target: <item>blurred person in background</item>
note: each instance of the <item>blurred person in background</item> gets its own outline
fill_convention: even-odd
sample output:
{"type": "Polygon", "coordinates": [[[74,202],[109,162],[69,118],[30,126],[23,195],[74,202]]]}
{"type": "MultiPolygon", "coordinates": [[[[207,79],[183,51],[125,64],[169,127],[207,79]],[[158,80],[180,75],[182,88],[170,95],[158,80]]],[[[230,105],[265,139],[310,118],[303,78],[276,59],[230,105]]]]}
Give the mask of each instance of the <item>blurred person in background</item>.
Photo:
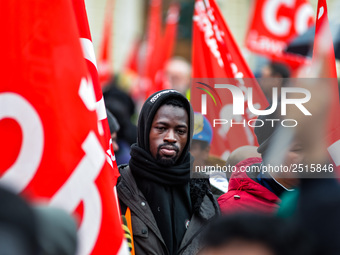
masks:
{"type": "Polygon", "coordinates": [[[1,203],[0,212],[0,255],[33,255],[40,254],[41,249],[39,248],[38,223],[39,219],[30,205],[19,196],[9,191],[2,187],[0,187],[0,205],[1,203]]]}
{"type": "Polygon", "coordinates": [[[34,206],[34,211],[37,218],[38,239],[41,250],[40,255],[75,255],[77,250],[77,226],[75,220],[67,213],[61,209],[48,206],[44,205],[34,206]]]}
{"type": "Polygon", "coordinates": [[[213,133],[211,125],[207,119],[202,114],[195,112],[194,115],[194,133],[193,138],[190,149],[190,153],[194,158],[193,171],[197,173],[201,166],[206,166],[209,157],[210,149],[212,138],[213,133]]]}
{"type": "Polygon", "coordinates": [[[261,77],[259,80],[260,85],[269,103],[271,105],[273,92],[272,91],[273,87],[278,89],[278,96],[280,97],[281,90],[280,90],[282,86],[284,86],[287,80],[285,79],[290,78],[291,74],[290,69],[285,65],[280,63],[274,62],[270,62],[270,63],[264,66],[261,71],[261,77]]]}
{"type": "Polygon", "coordinates": [[[110,131],[111,135],[112,147],[115,153],[115,156],[119,149],[119,146],[117,142],[117,132],[118,132],[120,128],[119,124],[117,120],[112,114],[109,110],[106,109],[107,117],[110,131]]]}
{"type": "MultiPolygon", "coordinates": [[[[284,215],[284,211],[278,212],[279,216],[296,221],[300,228],[309,233],[312,239],[311,244],[314,245],[313,255],[335,255],[340,254],[340,244],[339,240],[340,232],[340,188],[338,176],[339,167],[337,167],[331,159],[328,151],[330,131],[327,122],[334,116],[330,115],[330,110],[333,105],[331,98],[333,92],[332,88],[334,80],[330,79],[317,79],[303,79],[299,83],[299,87],[308,89],[311,94],[311,98],[304,106],[311,112],[311,116],[307,116],[298,111],[294,111],[293,106],[287,108],[287,118],[294,118],[299,124],[294,129],[292,143],[298,139],[301,143],[304,152],[304,156],[302,164],[304,171],[299,171],[293,175],[299,180],[298,186],[299,190],[294,196],[281,202],[290,203],[294,210],[286,210],[284,215]],[[313,171],[313,166],[319,167],[319,170],[313,171]]],[[[323,69],[314,68],[309,75],[317,75],[323,69]]],[[[324,57],[322,66],[327,68],[328,58],[324,57]]],[[[274,150],[272,153],[278,153],[274,150]]]]}
{"type": "Polygon", "coordinates": [[[130,146],[136,142],[137,136],[137,128],[135,124],[133,124],[132,119],[135,112],[135,104],[129,95],[119,88],[114,78],[109,84],[103,94],[106,108],[114,115],[117,120],[120,127],[119,131],[117,133],[117,144],[119,149],[115,155],[117,160],[117,165],[128,163],[130,158],[130,146]]]}
{"type": "Polygon", "coordinates": [[[167,63],[165,67],[165,75],[170,84],[170,88],[174,89],[178,91],[189,99],[191,99],[187,97],[189,96],[191,73],[191,65],[185,58],[177,56],[172,58],[167,62],[167,63]]]}
{"type": "MultiPolygon", "coordinates": [[[[263,166],[267,164],[266,157],[269,153],[268,148],[274,136],[274,132],[280,122],[276,121],[272,126],[272,122],[265,120],[276,119],[280,118],[278,110],[269,115],[262,115],[257,118],[263,121],[264,125],[255,127],[255,132],[259,145],[257,152],[261,154],[261,157],[254,157],[248,158],[238,163],[235,167],[235,171],[231,173],[229,184],[228,192],[220,196],[218,200],[222,213],[227,214],[237,212],[260,212],[272,214],[279,208],[280,196],[286,191],[292,192],[297,184],[296,178],[285,178],[274,176],[267,171],[263,171],[263,166]]],[[[295,141],[289,149],[285,156],[285,160],[283,164],[289,166],[294,163],[298,164],[303,161],[304,151],[299,142],[295,141]]]]}
{"type": "MultiPolygon", "coordinates": [[[[257,148],[256,146],[252,146],[248,145],[246,146],[242,146],[236,149],[229,155],[227,160],[226,162],[226,166],[231,169],[237,165],[240,162],[246,159],[251,158],[260,158],[261,156],[261,154],[257,152],[257,148]]],[[[226,174],[227,179],[229,180],[231,176],[232,172],[233,171],[227,171],[226,174]]]]}
{"type": "Polygon", "coordinates": [[[225,173],[221,171],[209,171],[210,166],[216,167],[216,165],[222,166],[224,165],[224,161],[214,156],[210,156],[210,148],[212,140],[213,135],[213,131],[210,123],[207,118],[200,113],[196,112],[194,114],[194,133],[190,149],[190,152],[194,158],[194,161],[191,176],[193,178],[203,178],[208,179],[209,177],[210,187],[212,192],[216,198],[228,191],[228,182],[226,178],[225,173]]]}
{"type": "Polygon", "coordinates": [[[308,234],[300,230],[293,222],[289,222],[275,217],[263,215],[249,214],[237,214],[226,217],[221,217],[210,224],[203,239],[204,244],[204,248],[198,255],[303,255],[312,255],[313,246],[309,241],[308,234]]]}

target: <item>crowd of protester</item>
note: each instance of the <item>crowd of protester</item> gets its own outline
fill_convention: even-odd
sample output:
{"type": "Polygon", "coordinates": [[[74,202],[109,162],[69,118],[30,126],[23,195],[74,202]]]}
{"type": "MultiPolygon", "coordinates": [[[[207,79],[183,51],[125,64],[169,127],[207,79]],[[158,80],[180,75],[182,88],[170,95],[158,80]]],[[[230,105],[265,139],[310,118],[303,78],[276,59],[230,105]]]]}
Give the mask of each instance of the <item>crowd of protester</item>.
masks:
{"type": "MultiPolygon", "coordinates": [[[[132,227],[126,230],[132,254],[250,254],[254,255],[297,254],[315,255],[320,254],[339,254],[340,221],[338,216],[340,212],[340,187],[334,173],[322,178],[306,178],[302,175],[286,175],[264,172],[261,167],[271,161],[267,157],[273,157],[271,144],[282,142],[286,137],[275,125],[270,127],[269,122],[260,128],[254,128],[259,146],[244,146],[233,151],[226,162],[209,154],[213,132],[210,124],[204,116],[189,109],[185,97],[190,97],[188,83],[186,89],[181,88],[180,93],[169,91],[158,92],[150,96],[144,103],[137,125],[137,143],[131,147],[131,160],[119,167],[121,175],[117,187],[123,216],[128,212],[132,227]],[[196,166],[217,165],[235,166],[236,171],[211,175],[197,171],[196,166]],[[253,167],[261,170],[255,173],[246,173],[239,170],[243,167],[253,167]],[[187,142],[175,148],[181,141],[182,132],[188,132],[187,142]],[[153,131],[162,141],[153,145],[153,131]],[[184,174],[183,169],[189,169],[191,178],[184,174]],[[189,157],[188,144],[192,138],[189,157]],[[185,122],[185,111],[187,115],[187,126],[185,122]],[[283,139],[276,139],[281,135],[283,139]]],[[[319,140],[304,134],[303,130],[311,127],[301,126],[287,148],[282,144],[281,149],[285,150],[283,164],[332,164],[327,155],[319,152],[326,149],[319,140]],[[319,157],[313,157],[314,153],[324,155],[319,157]],[[314,141],[306,144],[305,140],[314,141]]],[[[276,78],[278,88],[283,87],[290,73],[286,66],[276,63],[271,63],[263,69],[262,78],[276,78]]],[[[268,116],[260,116],[263,120],[267,119],[280,118],[280,112],[276,111],[268,116]]],[[[265,79],[262,79],[263,90],[269,90],[266,86],[265,79]]],[[[268,101],[271,101],[270,95],[266,94],[268,101]]],[[[316,127],[314,133],[320,132],[316,127]]]]}
{"type": "MultiPolygon", "coordinates": [[[[136,103],[120,86],[116,78],[105,88],[104,95],[114,151],[120,174],[117,184],[117,189],[124,231],[129,244],[131,254],[148,254],[253,255],[332,255],[340,254],[340,187],[334,173],[322,178],[305,178],[299,175],[277,175],[262,171],[262,167],[267,164],[273,155],[270,151],[273,143],[280,143],[280,130],[274,126],[268,126],[271,122],[254,130],[260,147],[244,146],[233,151],[226,162],[211,155],[210,150],[213,133],[211,125],[205,117],[198,113],[194,113],[189,101],[190,65],[180,58],[175,58],[168,66],[167,75],[179,91],[167,90],[156,92],[145,101],[139,114],[136,113],[136,103]],[[216,164],[234,167],[236,171],[211,175],[197,171],[197,166],[207,166],[216,164]],[[241,171],[242,167],[252,167],[260,170],[252,173],[241,171]],[[138,114],[138,122],[133,122],[138,114]]],[[[75,254],[77,245],[76,222],[67,214],[57,209],[42,206],[34,207],[5,189],[0,189],[2,205],[0,209],[0,254],[24,255],[29,254],[75,254]]],[[[284,157],[283,164],[332,164],[325,153],[319,151],[326,150],[321,141],[302,131],[313,127],[302,126],[296,132],[284,157]],[[309,140],[307,149],[305,141],[309,140]]],[[[290,75],[287,69],[277,64],[271,64],[263,69],[263,77],[286,78],[290,75]]],[[[268,119],[280,118],[279,113],[275,112],[268,119]]],[[[270,94],[266,94],[270,102],[270,94]]]]}

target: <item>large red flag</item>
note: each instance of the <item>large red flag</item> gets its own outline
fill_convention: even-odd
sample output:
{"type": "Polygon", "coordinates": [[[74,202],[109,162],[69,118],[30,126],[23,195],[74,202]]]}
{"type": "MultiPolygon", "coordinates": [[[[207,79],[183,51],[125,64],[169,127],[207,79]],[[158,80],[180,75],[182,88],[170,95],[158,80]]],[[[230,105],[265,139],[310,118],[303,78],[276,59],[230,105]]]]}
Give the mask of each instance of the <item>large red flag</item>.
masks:
{"type": "MultiPolygon", "coordinates": [[[[246,78],[255,78],[244,59],[215,1],[216,0],[196,0],[193,21],[193,51],[192,55],[193,71],[193,81],[191,93],[191,102],[195,111],[201,111],[201,97],[205,89],[211,92],[217,102],[213,102],[213,100],[207,100],[210,105],[206,116],[212,124],[214,119],[229,119],[229,124],[213,128],[214,134],[211,149],[212,154],[219,156],[227,157],[231,151],[243,145],[253,145],[257,144],[256,138],[251,127],[242,125],[230,126],[230,120],[239,122],[248,121],[256,117],[246,110],[245,115],[233,116],[232,109],[233,100],[231,94],[225,92],[221,89],[214,89],[214,84],[203,84],[204,80],[195,78],[232,78],[243,91],[251,87],[253,91],[253,103],[257,105],[257,109],[264,109],[268,104],[264,95],[261,89],[254,79],[243,79],[246,78]]],[[[248,108],[246,100],[246,109],[248,108]]]]}
{"type": "Polygon", "coordinates": [[[331,91],[331,96],[332,95],[330,108],[328,128],[328,141],[329,145],[328,150],[333,160],[337,167],[340,167],[340,117],[339,94],[338,88],[336,67],[335,60],[334,49],[331,32],[329,26],[327,4],[325,0],[319,0],[318,5],[315,34],[315,38],[313,50],[313,62],[321,61],[324,63],[323,70],[320,78],[333,78],[331,81],[332,86],[331,91]],[[325,61],[322,60],[321,57],[325,59],[325,61]]]}
{"type": "Polygon", "coordinates": [[[103,147],[105,148],[107,161],[113,169],[114,179],[114,183],[116,183],[116,180],[119,174],[112,147],[112,143],[111,136],[106,113],[104,100],[98,78],[98,74],[96,60],[90,31],[85,6],[84,0],[73,0],[73,5],[78,26],[80,36],[80,40],[88,70],[91,77],[95,93],[96,101],[96,108],[98,119],[99,131],[103,133],[105,137],[103,147]]]}
{"type": "Polygon", "coordinates": [[[79,41],[77,27],[71,2],[67,0],[35,1],[5,1],[0,11],[2,34],[0,45],[3,50],[1,70],[3,81],[0,86],[0,131],[2,144],[0,151],[2,158],[0,165],[1,183],[10,187],[17,192],[26,194],[33,200],[44,200],[54,206],[58,206],[76,215],[79,221],[79,241],[78,254],[118,254],[122,249],[123,237],[120,220],[115,199],[112,190],[113,185],[111,169],[106,162],[105,152],[102,144],[104,138],[98,130],[95,95],[91,78],[88,73],[79,41]]]}
{"type": "Polygon", "coordinates": [[[285,63],[294,69],[298,67],[302,64],[306,64],[307,59],[301,56],[289,53],[284,53],[284,50],[289,42],[297,36],[305,32],[314,22],[314,13],[308,0],[298,0],[294,1],[278,0],[254,0],[251,10],[251,15],[249,27],[246,38],[246,47],[252,51],[266,56],[274,61],[280,61],[285,63]]]}

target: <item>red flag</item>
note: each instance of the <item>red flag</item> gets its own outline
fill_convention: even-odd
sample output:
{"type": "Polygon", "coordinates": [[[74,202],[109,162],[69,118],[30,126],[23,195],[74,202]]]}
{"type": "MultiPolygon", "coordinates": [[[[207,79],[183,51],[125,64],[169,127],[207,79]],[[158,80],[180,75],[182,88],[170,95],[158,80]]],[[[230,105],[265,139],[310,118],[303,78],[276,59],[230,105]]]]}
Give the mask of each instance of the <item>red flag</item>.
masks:
{"type": "Polygon", "coordinates": [[[150,0],[147,32],[146,51],[141,62],[145,64],[142,70],[138,70],[140,76],[136,87],[134,87],[132,93],[143,100],[153,93],[160,90],[169,88],[169,85],[166,80],[164,74],[164,68],[166,63],[171,56],[176,39],[178,19],[179,15],[179,6],[176,4],[172,4],[169,9],[166,21],[166,25],[165,32],[163,33],[161,16],[162,4],[162,0],[150,0]]]}
{"type": "Polygon", "coordinates": [[[273,61],[280,61],[285,63],[293,69],[297,68],[302,64],[306,64],[307,58],[294,54],[283,52],[289,42],[297,36],[305,32],[314,22],[314,13],[308,0],[301,0],[291,1],[279,0],[275,1],[269,0],[255,0],[251,9],[252,12],[250,20],[250,24],[246,38],[246,44],[247,48],[256,53],[264,55],[271,59],[273,61]]]}
{"type": "MultiPolygon", "coordinates": [[[[154,74],[156,73],[157,67],[155,61],[157,58],[155,54],[157,47],[161,41],[162,21],[161,17],[162,11],[162,0],[150,0],[149,3],[148,24],[147,29],[147,37],[146,46],[145,63],[144,70],[141,70],[141,76],[140,85],[142,92],[143,90],[145,99],[153,90],[153,84],[154,74]]],[[[159,52],[156,53],[159,54],[159,52]]]]}
{"type": "Polygon", "coordinates": [[[112,38],[111,34],[112,30],[112,23],[113,25],[112,18],[113,12],[114,0],[107,0],[106,12],[105,14],[103,34],[102,40],[99,48],[98,69],[99,79],[101,87],[104,87],[110,79],[112,74],[111,67],[112,56],[110,55],[112,54],[111,49],[111,42],[112,38]]]}
{"type": "Polygon", "coordinates": [[[319,0],[318,5],[315,34],[315,38],[313,50],[313,62],[315,63],[322,60],[323,66],[321,78],[336,78],[332,80],[331,96],[332,94],[329,117],[330,115],[328,126],[328,139],[329,145],[328,150],[333,160],[338,168],[340,165],[340,117],[339,95],[335,60],[334,49],[331,32],[329,26],[327,4],[325,0],[319,0]],[[323,60],[319,58],[324,58],[324,62],[323,60]]]}
{"type": "Polygon", "coordinates": [[[139,53],[141,45],[141,41],[140,40],[136,40],[133,44],[132,48],[129,54],[129,56],[126,63],[125,62],[124,72],[127,73],[131,73],[137,74],[139,71],[139,53]]]}
{"type": "MultiPolygon", "coordinates": [[[[237,82],[239,88],[244,89],[251,87],[253,90],[253,103],[257,104],[258,109],[264,109],[268,104],[264,95],[258,84],[252,79],[242,79],[245,78],[255,78],[244,59],[215,1],[213,0],[196,0],[193,21],[193,51],[192,55],[193,71],[193,78],[207,78],[212,77],[225,78],[240,78],[237,82]]],[[[233,150],[243,145],[252,145],[257,144],[252,128],[240,126],[233,126],[225,125],[219,129],[214,129],[211,153],[215,155],[225,157],[233,150]]],[[[212,124],[214,119],[220,119],[220,113],[233,119],[233,114],[231,108],[233,100],[231,95],[222,91],[218,95],[220,104],[210,107],[206,116],[212,124]],[[223,106],[222,101],[225,103],[223,106]]],[[[201,111],[200,99],[202,94],[202,89],[196,89],[196,84],[192,84],[191,97],[191,102],[195,111],[201,111]]],[[[239,122],[252,120],[255,116],[246,111],[245,115],[234,120],[239,122]]],[[[214,93],[216,98],[217,93],[215,89],[214,93]]]]}
{"type": "Polygon", "coordinates": [[[146,95],[148,96],[158,91],[169,88],[169,85],[165,79],[164,72],[165,65],[167,61],[168,61],[172,54],[176,39],[177,32],[177,28],[179,16],[180,8],[178,4],[172,4],[169,8],[166,20],[166,25],[164,34],[159,39],[159,41],[154,49],[152,56],[153,61],[152,62],[152,70],[151,74],[152,84],[146,95]]]}
{"type": "Polygon", "coordinates": [[[166,25],[164,35],[162,39],[162,47],[161,56],[160,67],[163,68],[168,59],[172,56],[173,49],[176,41],[177,31],[177,27],[179,18],[180,10],[180,6],[177,4],[171,4],[168,10],[168,12],[166,20],[166,25]]]}
{"type": "Polygon", "coordinates": [[[99,84],[97,67],[95,55],[90,31],[85,6],[84,0],[73,0],[73,5],[80,35],[80,40],[88,70],[91,77],[96,99],[96,108],[98,119],[99,131],[103,133],[105,138],[103,146],[105,148],[107,161],[113,169],[114,179],[114,183],[116,183],[116,179],[118,178],[119,174],[114,154],[112,147],[112,143],[111,136],[106,113],[104,100],[101,89],[99,84]]]}
{"type": "Polygon", "coordinates": [[[120,220],[113,191],[112,170],[108,166],[102,144],[104,138],[98,130],[95,98],[91,78],[88,73],[80,45],[77,27],[71,2],[66,0],[51,1],[38,0],[30,2],[5,1],[0,11],[0,16],[3,35],[0,45],[4,51],[2,57],[4,63],[1,69],[3,80],[0,86],[0,130],[2,145],[0,151],[2,158],[0,165],[1,183],[9,186],[17,192],[27,194],[34,200],[46,200],[53,206],[60,206],[70,213],[76,214],[79,221],[79,254],[116,254],[121,250],[123,237],[120,220]]]}

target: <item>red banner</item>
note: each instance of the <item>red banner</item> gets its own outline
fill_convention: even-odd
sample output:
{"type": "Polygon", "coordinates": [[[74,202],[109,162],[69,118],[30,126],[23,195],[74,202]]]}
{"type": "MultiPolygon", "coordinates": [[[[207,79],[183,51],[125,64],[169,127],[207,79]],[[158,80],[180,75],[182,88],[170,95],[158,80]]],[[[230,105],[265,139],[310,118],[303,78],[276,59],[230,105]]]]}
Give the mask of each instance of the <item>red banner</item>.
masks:
{"type": "MultiPolygon", "coordinates": [[[[337,78],[336,65],[335,59],[333,42],[331,33],[329,25],[328,16],[327,4],[325,0],[319,0],[318,5],[315,34],[315,38],[313,52],[313,61],[316,66],[317,62],[323,62],[323,73],[321,74],[322,78],[333,78],[332,83],[331,94],[332,96],[329,117],[330,115],[328,126],[328,139],[329,145],[328,150],[335,164],[340,171],[340,114],[339,95],[337,78]]],[[[338,178],[340,175],[338,171],[338,178]]]]}
{"type": "Polygon", "coordinates": [[[80,40],[84,56],[90,76],[91,76],[93,87],[95,92],[96,104],[96,108],[98,119],[98,127],[100,132],[104,134],[105,139],[104,140],[103,146],[105,149],[107,155],[106,157],[107,161],[113,169],[114,183],[116,183],[116,179],[118,178],[119,174],[113,150],[112,145],[111,135],[108,123],[102,91],[99,83],[97,67],[95,55],[90,31],[85,6],[84,0],[73,0],[73,5],[78,26],[80,36],[80,40]]]}
{"type": "Polygon", "coordinates": [[[289,42],[297,36],[305,32],[314,22],[314,13],[308,0],[256,0],[251,8],[252,12],[250,20],[250,24],[246,38],[246,47],[256,53],[265,55],[274,61],[283,61],[294,69],[300,65],[305,63],[306,59],[298,55],[283,52],[289,42]]]}
{"type": "MultiPolygon", "coordinates": [[[[192,55],[193,71],[193,78],[237,78],[233,80],[238,87],[245,93],[248,88],[252,88],[253,102],[257,107],[257,109],[265,109],[268,104],[266,99],[261,89],[254,79],[243,79],[246,78],[253,78],[254,76],[244,59],[215,1],[213,0],[196,0],[193,21],[193,51],[192,55]]],[[[206,117],[213,125],[213,119],[221,119],[222,117],[229,120],[228,124],[222,126],[218,130],[213,128],[214,131],[211,149],[212,154],[226,158],[232,150],[244,145],[256,145],[257,141],[252,128],[240,126],[241,125],[230,127],[230,119],[239,122],[248,121],[256,117],[247,110],[244,115],[234,116],[232,112],[233,99],[231,94],[221,89],[215,89],[211,79],[204,83],[204,79],[194,79],[191,91],[191,102],[195,111],[201,112],[201,98],[204,93],[208,93],[202,89],[208,90],[216,100],[211,99],[207,99],[208,109],[206,117]],[[198,80],[203,83],[196,84],[198,80]]],[[[248,104],[247,97],[245,97],[245,109],[248,109],[248,104]]]]}
{"type": "Polygon", "coordinates": [[[98,68],[99,79],[101,87],[105,87],[110,80],[112,73],[111,67],[112,55],[111,45],[112,39],[111,32],[112,34],[112,25],[113,23],[112,19],[114,8],[113,9],[114,4],[114,0],[107,0],[107,4],[106,9],[104,22],[103,35],[99,49],[98,68]]]}
{"type": "Polygon", "coordinates": [[[147,92],[147,96],[148,96],[158,91],[165,89],[169,89],[169,85],[165,79],[164,72],[164,68],[166,63],[169,59],[171,57],[176,40],[177,30],[177,26],[179,17],[180,7],[176,4],[172,4],[169,8],[166,20],[164,35],[162,33],[156,46],[151,57],[152,59],[151,64],[153,68],[151,74],[152,85],[147,92]]]}
{"type": "Polygon", "coordinates": [[[0,86],[0,131],[2,144],[0,151],[2,158],[0,165],[1,177],[0,183],[8,186],[19,193],[24,193],[33,200],[44,200],[53,206],[64,208],[67,212],[75,214],[79,221],[79,254],[117,254],[121,249],[123,237],[121,225],[113,190],[112,170],[106,160],[103,137],[98,129],[95,94],[91,78],[88,73],[79,41],[79,35],[71,2],[66,0],[51,1],[37,0],[28,2],[8,1],[4,2],[0,11],[0,16],[3,35],[0,45],[3,50],[1,71],[3,80],[0,86]]]}
{"type": "MultiPolygon", "coordinates": [[[[166,63],[171,56],[176,40],[178,19],[179,17],[179,5],[175,4],[171,4],[168,11],[165,27],[165,31],[163,33],[162,24],[162,0],[150,0],[149,4],[149,8],[147,34],[147,39],[145,43],[146,47],[145,54],[141,54],[144,58],[136,62],[145,64],[138,69],[139,79],[135,87],[132,88],[133,97],[137,100],[144,100],[150,95],[157,91],[169,88],[169,85],[164,76],[164,68],[166,63]]],[[[137,59],[139,54],[135,54],[134,59],[137,59]]],[[[141,50],[143,47],[139,47],[141,50]]]]}

